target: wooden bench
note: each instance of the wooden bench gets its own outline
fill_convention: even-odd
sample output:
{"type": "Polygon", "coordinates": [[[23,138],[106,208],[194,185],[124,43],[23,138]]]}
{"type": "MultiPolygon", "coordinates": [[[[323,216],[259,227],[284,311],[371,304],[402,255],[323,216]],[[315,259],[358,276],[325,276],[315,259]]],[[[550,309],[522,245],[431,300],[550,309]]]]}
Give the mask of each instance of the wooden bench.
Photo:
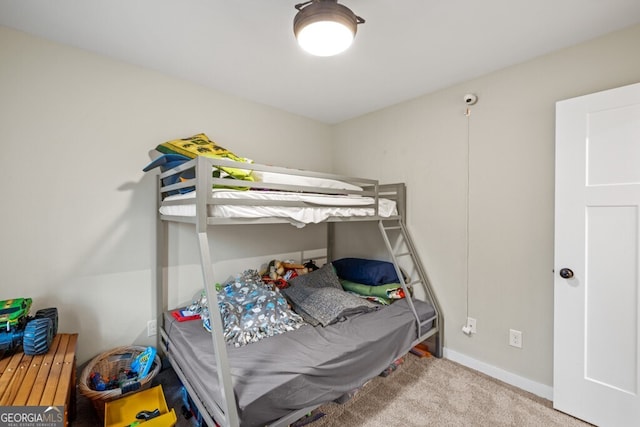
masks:
{"type": "Polygon", "coordinates": [[[0,359],[0,406],[64,406],[64,423],[67,427],[75,414],[76,366],[76,347],[78,334],[57,334],[54,338],[50,349],[46,354],[31,356],[18,352],[0,359]]]}

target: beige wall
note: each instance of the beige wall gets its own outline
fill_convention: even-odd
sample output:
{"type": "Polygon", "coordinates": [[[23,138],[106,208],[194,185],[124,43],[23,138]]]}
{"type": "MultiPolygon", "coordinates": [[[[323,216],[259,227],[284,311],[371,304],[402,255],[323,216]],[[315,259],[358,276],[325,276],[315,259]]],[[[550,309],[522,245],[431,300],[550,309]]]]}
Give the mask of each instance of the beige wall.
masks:
{"type": "MultiPolygon", "coordinates": [[[[235,98],[180,80],[0,27],[0,168],[4,182],[0,218],[0,300],[23,296],[34,298],[35,308],[59,306],[61,332],[79,332],[79,362],[107,349],[136,342],[150,342],[146,333],[147,321],[155,316],[154,312],[155,200],[155,178],[140,171],[148,161],[147,151],[165,140],[205,132],[224,147],[260,162],[330,171],[330,129],[327,125],[235,98]]],[[[233,228],[220,232],[220,243],[213,252],[220,260],[272,254],[274,242],[280,241],[277,229],[256,228],[250,231],[233,228]],[[236,233],[244,236],[244,246],[234,245],[236,233]]],[[[190,248],[197,244],[191,232],[179,239],[181,261],[187,260],[187,266],[175,274],[191,290],[202,286],[197,257],[190,248]]],[[[309,239],[299,237],[288,246],[301,248],[325,234],[311,228],[309,239]]]]}
{"type": "MultiPolygon", "coordinates": [[[[409,192],[409,226],[446,314],[446,348],[548,386],[552,382],[553,273],[554,102],[562,99],[640,81],[640,58],[637,54],[639,26],[531,61],[332,127],[216,92],[193,84],[0,27],[0,163],[5,181],[3,207],[0,211],[0,299],[22,296],[34,297],[37,308],[53,305],[60,307],[61,332],[80,332],[79,357],[81,362],[105,349],[134,342],[147,343],[146,322],[155,315],[153,302],[155,238],[154,177],[142,173],[147,150],[162,141],[203,131],[226,148],[261,162],[377,178],[384,182],[405,181],[409,192]],[[473,91],[481,98],[470,116],[470,212],[469,315],[478,319],[478,335],[468,338],[459,331],[466,318],[466,266],[467,120],[462,95],[473,91]],[[523,350],[507,346],[508,328],[524,331],[523,350]]],[[[224,229],[218,233],[214,256],[237,267],[236,258],[258,259],[274,252],[273,245],[290,226],[224,229]]],[[[171,251],[182,267],[174,269],[171,277],[187,284],[186,290],[171,297],[180,302],[201,285],[194,237],[179,227],[170,234],[178,241],[171,251]]],[[[323,236],[324,228],[312,226],[277,252],[314,248],[323,236]]],[[[220,270],[220,281],[231,270],[220,270]]]]}
{"type": "Polygon", "coordinates": [[[335,126],[334,147],[334,168],[337,172],[368,176],[386,182],[404,181],[408,184],[409,226],[444,310],[446,327],[445,345],[449,350],[540,384],[552,386],[553,329],[554,140],[555,101],[633,83],[640,81],[640,25],[629,29],[490,74],[335,126]],[[466,266],[467,134],[470,144],[468,314],[477,319],[478,334],[468,337],[460,331],[467,317],[466,266]],[[523,331],[523,349],[508,347],[509,328],[523,331]],[[462,100],[465,93],[477,93],[479,101],[471,110],[469,122],[464,114],[466,107],[462,100]]]}

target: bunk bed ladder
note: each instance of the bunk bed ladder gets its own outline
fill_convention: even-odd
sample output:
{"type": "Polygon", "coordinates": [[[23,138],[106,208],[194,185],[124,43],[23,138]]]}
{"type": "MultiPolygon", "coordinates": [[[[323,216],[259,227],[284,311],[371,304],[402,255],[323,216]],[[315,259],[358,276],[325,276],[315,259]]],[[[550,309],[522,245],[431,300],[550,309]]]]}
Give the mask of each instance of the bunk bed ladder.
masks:
{"type": "MultiPolygon", "coordinates": [[[[223,427],[238,427],[240,423],[237,405],[226,346],[223,329],[223,321],[220,310],[209,310],[212,333],[212,344],[218,370],[218,378],[222,393],[224,418],[220,421],[223,427]]],[[[208,199],[212,194],[208,191],[198,191],[197,189],[212,189],[212,173],[198,173],[196,177],[196,207],[197,213],[196,230],[198,239],[205,292],[208,302],[218,301],[215,278],[207,230],[207,205],[208,199]]],[[[196,163],[198,170],[210,170],[210,164],[204,156],[197,156],[196,163]]]]}
{"type": "MultiPolygon", "coordinates": [[[[415,289],[415,285],[421,285],[427,299],[433,306],[435,311],[434,323],[435,337],[435,347],[434,352],[437,357],[442,357],[443,335],[443,321],[440,308],[435,295],[432,290],[428,277],[419,258],[415,246],[401,217],[389,219],[381,219],[378,223],[380,232],[386,246],[387,250],[391,257],[398,277],[406,294],[409,294],[408,287],[415,289]],[[408,272],[410,275],[408,283],[405,283],[403,271],[401,268],[401,260],[403,265],[408,267],[408,272]]],[[[411,298],[408,298],[408,302],[416,318],[418,338],[422,338],[421,324],[411,298]]]]}

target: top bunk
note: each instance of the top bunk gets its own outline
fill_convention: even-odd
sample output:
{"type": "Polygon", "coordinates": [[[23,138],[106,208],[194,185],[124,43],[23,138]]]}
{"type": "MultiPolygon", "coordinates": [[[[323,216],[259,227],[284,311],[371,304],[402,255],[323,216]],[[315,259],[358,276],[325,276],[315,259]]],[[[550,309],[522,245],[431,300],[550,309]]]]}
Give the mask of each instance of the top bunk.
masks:
{"type": "Polygon", "coordinates": [[[252,163],[241,162],[224,158],[198,156],[192,159],[175,162],[167,161],[159,174],[158,201],[161,220],[173,222],[192,223],[202,230],[208,225],[235,224],[289,223],[297,227],[303,227],[308,224],[324,222],[367,221],[403,218],[405,209],[405,184],[394,184],[380,185],[376,180],[252,163]]]}

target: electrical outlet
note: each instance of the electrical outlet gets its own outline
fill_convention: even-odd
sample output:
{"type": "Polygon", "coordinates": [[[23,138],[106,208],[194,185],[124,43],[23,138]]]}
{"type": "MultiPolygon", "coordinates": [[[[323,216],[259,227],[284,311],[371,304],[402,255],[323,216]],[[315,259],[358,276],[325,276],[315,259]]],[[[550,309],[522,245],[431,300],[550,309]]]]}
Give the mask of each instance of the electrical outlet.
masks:
{"type": "Polygon", "coordinates": [[[471,333],[475,333],[477,332],[476,325],[477,322],[475,318],[468,317],[467,320],[467,327],[469,328],[470,332],[471,333]]]}
{"type": "Polygon", "coordinates": [[[147,333],[149,337],[154,336],[157,334],[157,322],[154,318],[154,320],[149,320],[147,323],[147,333]]]}
{"type": "Polygon", "coordinates": [[[514,347],[521,348],[522,348],[523,341],[522,332],[517,330],[510,329],[509,332],[509,345],[514,347]]]}

